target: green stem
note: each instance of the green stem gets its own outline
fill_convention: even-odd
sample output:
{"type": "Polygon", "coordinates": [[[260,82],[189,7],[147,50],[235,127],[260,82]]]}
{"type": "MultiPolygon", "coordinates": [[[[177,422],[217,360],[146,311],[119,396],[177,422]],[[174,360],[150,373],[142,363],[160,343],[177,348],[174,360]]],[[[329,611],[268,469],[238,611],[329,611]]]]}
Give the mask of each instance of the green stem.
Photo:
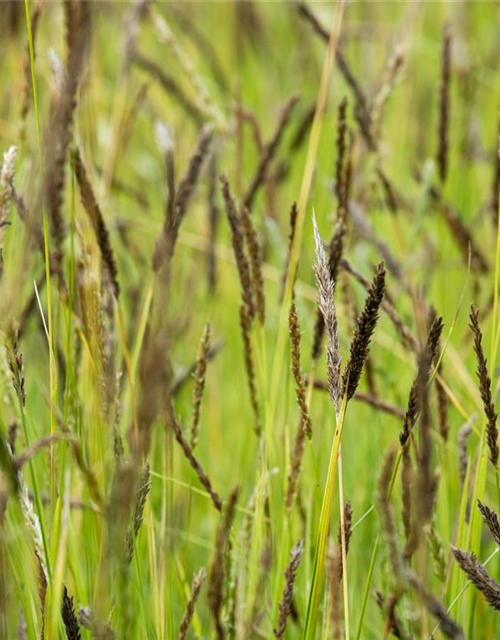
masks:
{"type": "Polygon", "coordinates": [[[347,401],[344,395],[332,445],[328,470],[320,517],[319,527],[313,571],[311,588],[309,598],[303,637],[304,640],[312,640],[315,636],[316,624],[324,570],[324,564],[333,499],[334,488],[337,465],[343,427],[345,420],[347,401]]]}

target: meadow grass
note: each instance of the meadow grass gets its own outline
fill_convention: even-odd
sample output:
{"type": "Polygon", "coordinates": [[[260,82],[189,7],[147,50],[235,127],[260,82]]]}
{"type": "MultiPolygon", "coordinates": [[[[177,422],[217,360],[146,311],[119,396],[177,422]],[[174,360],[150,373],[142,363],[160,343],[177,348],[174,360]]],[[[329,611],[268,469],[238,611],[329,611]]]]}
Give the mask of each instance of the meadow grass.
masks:
{"type": "Polygon", "coordinates": [[[500,631],[498,416],[500,317],[500,190],[497,10],[495,3],[383,2],[110,2],[15,0],[2,3],[0,138],[0,638],[254,639],[496,638],[500,631]]]}

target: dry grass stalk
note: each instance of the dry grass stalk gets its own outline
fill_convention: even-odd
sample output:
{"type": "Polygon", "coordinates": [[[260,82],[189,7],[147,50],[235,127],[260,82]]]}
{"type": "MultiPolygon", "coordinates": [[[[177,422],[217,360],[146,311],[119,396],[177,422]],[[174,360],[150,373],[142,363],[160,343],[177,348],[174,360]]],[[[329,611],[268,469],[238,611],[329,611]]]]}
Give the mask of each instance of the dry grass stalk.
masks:
{"type": "Polygon", "coordinates": [[[214,621],[218,640],[223,640],[225,636],[225,631],[221,617],[224,600],[224,581],[226,576],[225,565],[225,554],[235,514],[235,509],[239,492],[239,488],[235,488],[231,493],[224,511],[224,515],[219,527],[216,540],[215,551],[209,574],[208,591],[208,602],[214,621]]]}
{"type": "Polygon", "coordinates": [[[383,299],[385,291],[385,269],[383,263],[380,263],[376,269],[372,284],[368,291],[368,295],[366,299],[364,307],[357,320],[354,336],[351,342],[350,349],[350,356],[342,375],[342,394],[346,396],[347,400],[353,398],[360,380],[364,364],[368,354],[370,342],[378,320],[379,309],[383,299]]]}
{"type": "Polygon", "coordinates": [[[410,390],[407,408],[403,421],[403,426],[399,436],[401,446],[404,447],[408,441],[419,414],[421,400],[419,396],[421,389],[427,384],[430,377],[430,371],[432,363],[435,360],[439,346],[439,342],[443,328],[443,323],[442,318],[436,316],[430,328],[426,344],[419,358],[419,365],[417,375],[410,390]]]}
{"type": "Polygon", "coordinates": [[[81,199],[83,207],[88,216],[94,230],[102,259],[107,269],[111,284],[113,294],[117,300],[120,292],[120,287],[118,281],[118,272],[113,252],[111,245],[109,231],[106,225],[93,188],[81,156],[80,150],[77,147],[74,158],[75,166],[75,172],[80,192],[81,199]]]}
{"type": "Polygon", "coordinates": [[[293,96],[287,101],[280,114],[275,132],[272,138],[264,147],[256,171],[247,191],[242,200],[245,207],[251,210],[255,196],[266,178],[269,166],[275,155],[280,142],[294,108],[298,101],[298,96],[293,96]]]}
{"type": "Polygon", "coordinates": [[[303,429],[309,440],[312,436],[312,424],[308,409],[306,395],[307,391],[305,378],[301,368],[300,349],[301,336],[300,323],[295,302],[292,298],[289,315],[289,329],[291,344],[291,364],[293,376],[295,381],[296,398],[299,406],[301,417],[301,423],[299,428],[303,429]]]}
{"type": "Polygon", "coordinates": [[[327,347],[327,367],[329,394],[338,416],[340,411],[341,389],[341,376],[340,372],[341,366],[340,348],[338,334],[338,326],[336,308],[334,301],[334,289],[335,285],[331,278],[329,264],[316,223],[315,218],[313,220],[316,248],[316,261],[314,268],[318,290],[318,306],[323,317],[328,342],[327,347]]]}
{"type": "Polygon", "coordinates": [[[265,304],[264,283],[262,271],[262,251],[259,242],[258,237],[250,216],[249,211],[243,204],[240,208],[240,216],[247,246],[251,272],[253,291],[257,317],[263,326],[265,319],[265,304]]]}
{"type": "Polygon", "coordinates": [[[202,567],[194,577],[192,585],[191,592],[180,626],[179,634],[177,640],[186,640],[188,629],[194,614],[195,606],[201,590],[204,581],[206,577],[206,570],[202,567]]]}
{"type": "Polygon", "coordinates": [[[198,441],[200,410],[205,384],[205,379],[208,360],[208,356],[211,345],[212,330],[209,322],[205,326],[198,350],[196,360],[196,366],[194,374],[194,378],[195,382],[193,392],[193,412],[190,430],[190,444],[193,451],[198,441]]]}
{"type": "Polygon", "coordinates": [[[285,583],[282,596],[279,607],[278,621],[276,629],[274,631],[274,635],[277,640],[283,640],[287,622],[292,607],[293,591],[296,575],[303,551],[303,543],[300,539],[292,549],[290,553],[290,559],[285,574],[285,583]]]}
{"type": "Polygon", "coordinates": [[[440,94],[440,103],[439,126],[438,134],[439,140],[437,155],[437,161],[439,172],[439,176],[441,184],[445,183],[448,171],[449,142],[448,138],[449,128],[449,113],[450,91],[451,67],[451,43],[452,41],[450,28],[447,23],[443,29],[440,94]]]}
{"type": "Polygon", "coordinates": [[[479,310],[473,305],[471,305],[470,312],[470,328],[474,337],[474,350],[476,354],[477,362],[477,373],[481,398],[483,402],[484,410],[487,420],[486,430],[487,438],[487,442],[490,454],[490,459],[495,468],[498,468],[499,449],[498,442],[497,414],[493,402],[491,390],[491,381],[488,370],[487,362],[482,345],[482,333],[479,324],[479,310]]]}
{"type": "Polygon", "coordinates": [[[222,501],[218,493],[214,491],[211,481],[204,471],[200,463],[196,457],[183,434],[180,426],[175,417],[171,399],[167,399],[167,407],[168,425],[172,428],[175,438],[181,447],[187,460],[197,475],[202,485],[209,494],[215,507],[218,511],[222,511],[222,501]]]}
{"type": "Polygon", "coordinates": [[[81,640],[80,626],[75,611],[73,601],[73,597],[68,595],[66,585],[63,588],[63,595],[61,612],[67,638],[67,640],[81,640]]]}
{"type": "Polygon", "coordinates": [[[453,546],[451,548],[455,558],[463,572],[467,575],[468,578],[474,585],[484,596],[489,605],[496,611],[500,611],[500,586],[488,573],[483,565],[479,561],[473,553],[467,553],[453,546]]]}
{"type": "Polygon", "coordinates": [[[43,179],[43,203],[50,217],[52,233],[56,244],[56,257],[60,259],[62,249],[61,245],[66,233],[65,225],[61,210],[63,201],[64,173],[67,151],[70,142],[73,117],[77,102],[78,88],[89,46],[91,30],[91,5],[83,0],[69,1],[64,2],[66,26],[66,38],[68,50],[63,86],[52,99],[46,136],[45,169],[43,179]]]}

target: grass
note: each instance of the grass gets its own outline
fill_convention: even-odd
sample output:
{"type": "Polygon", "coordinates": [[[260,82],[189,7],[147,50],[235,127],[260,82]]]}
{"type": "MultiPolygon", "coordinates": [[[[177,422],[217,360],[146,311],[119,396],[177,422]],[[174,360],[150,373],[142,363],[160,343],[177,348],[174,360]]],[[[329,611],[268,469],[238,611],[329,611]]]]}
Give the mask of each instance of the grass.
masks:
{"type": "MultiPolygon", "coordinates": [[[[0,18],[2,40],[0,134],[0,241],[2,248],[0,284],[0,638],[287,639],[291,640],[458,637],[493,639],[499,635],[500,580],[494,515],[500,511],[498,474],[491,445],[497,434],[500,256],[498,131],[497,10],[492,3],[197,3],[4,3],[0,18]],[[313,210],[334,280],[337,328],[325,327],[319,359],[312,355],[318,311],[313,210]],[[385,298],[369,326],[370,344],[359,346],[359,319],[376,264],[385,261],[385,298]],[[434,316],[443,316],[444,331],[424,376],[425,342],[434,316]],[[227,211],[218,176],[225,175],[235,207],[227,211]],[[411,414],[409,438],[400,445],[401,414],[411,414]],[[474,336],[469,327],[469,305],[480,309],[474,336]],[[295,228],[290,237],[290,209],[296,201],[295,228]],[[353,524],[345,522],[346,502],[353,507],[353,524]],[[13,169],[7,153],[12,144],[18,149],[13,169]],[[344,133],[338,134],[339,107],[344,110],[344,133]],[[477,500],[493,510],[486,521],[477,500]],[[461,429],[475,415],[468,437],[461,429]],[[478,380],[477,344],[483,351],[478,380]],[[344,365],[358,353],[360,366],[344,365]]],[[[332,311],[328,295],[321,311],[332,311]]]]}

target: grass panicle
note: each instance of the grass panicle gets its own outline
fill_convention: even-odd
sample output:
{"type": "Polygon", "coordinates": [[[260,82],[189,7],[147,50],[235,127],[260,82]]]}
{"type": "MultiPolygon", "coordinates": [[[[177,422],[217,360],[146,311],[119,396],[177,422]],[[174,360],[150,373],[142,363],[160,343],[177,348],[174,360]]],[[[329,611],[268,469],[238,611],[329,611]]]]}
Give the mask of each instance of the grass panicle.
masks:
{"type": "Polygon", "coordinates": [[[216,245],[220,214],[220,210],[217,198],[218,191],[217,184],[217,157],[216,153],[212,153],[209,162],[208,170],[209,178],[208,203],[209,233],[209,249],[207,258],[208,262],[208,288],[210,293],[214,294],[216,289],[217,277],[216,245]]]}
{"type": "Polygon", "coordinates": [[[43,184],[43,205],[49,216],[52,232],[56,245],[58,258],[62,251],[62,243],[66,234],[66,226],[62,212],[63,204],[64,177],[67,153],[71,138],[74,113],[77,105],[78,90],[89,50],[91,33],[91,4],[82,0],[64,2],[66,29],[66,39],[68,51],[62,88],[53,97],[50,109],[49,120],[45,136],[45,150],[43,184]]]}
{"type": "Polygon", "coordinates": [[[26,407],[26,396],[24,370],[23,360],[23,356],[20,350],[19,339],[19,334],[15,330],[12,334],[10,343],[8,350],[8,362],[12,377],[12,381],[14,389],[23,407],[26,407]]]}
{"type": "Polygon", "coordinates": [[[480,511],[482,518],[484,522],[487,526],[497,546],[500,547],[500,523],[497,514],[479,500],[478,501],[478,507],[480,511]]]}
{"type": "Polygon", "coordinates": [[[469,439],[473,431],[472,426],[475,421],[475,416],[465,422],[458,433],[458,449],[459,469],[459,473],[461,488],[464,484],[466,479],[469,458],[468,457],[467,447],[469,439]]]}
{"type": "Polygon", "coordinates": [[[340,589],[341,581],[340,576],[342,569],[342,559],[341,555],[337,549],[331,549],[327,558],[327,577],[329,586],[330,608],[330,623],[334,640],[341,640],[340,604],[340,589]]]}
{"type": "Polygon", "coordinates": [[[431,615],[437,620],[441,632],[447,637],[453,640],[465,640],[465,636],[463,630],[452,618],[447,610],[425,587],[420,580],[412,571],[408,571],[407,573],[410,584],[419,596],[421,600],[431,615]]]}
{"type": "Polygon", "coordinates": [[[150,464],[147,461],[138,479],[135,496],[132,518],[132,522],[127,532],[126,539],[126,554],[128,562],[131,562],[134,548],[134,541],[137,537],[140,529],[144,520],[144,512],[147,498],[151,488],[150,464]]]}
{"type": "Polygon", "coordinates": [[[297,204],[294,200],[290,209],[289,220],[289,233],[288,238],[287,253],[283,273],[281,284],[280,295],[280,301],[283,301],[284,292],[285,288],[287,274],[290,260],[290,256],[293,244],[295,233],[295,229],[298,213],[297,204]]]}
{"type": "Polygon", "coordinates": [[[157,82],[160,87],[171,97],[175,100],[194,124],[196,127],[201,127],[203,123],[204,117],[202,112],[196,103],[192,101],[175,78],[167,73],[164,68],[151,59],[136,50],[133,55],[133,63],[143,70],[157,82]]]}
{"type": "Polygon", "coordinates": [[[350,349],[350,356],[342,375],[342,396],[345,395],[348,401],[353,398],[359,383],[364,365],[369,351],[370,342],[378,320],[380,306],[384,297],[385,289],[385,269],[383,263],[380,263],[376,269],[372,284],[368,292],[364,307],[357,319],[354,336],[351,342],[350,349]]]}
{"type": "Polygon", "coordinates": [[[314,232],[316,245],[316,262],[314,266],[318,291],[318,306],[322,314],[327,338],[327,367],[329,394],[336,411],[339,415],[342,392],[341,387],[341,366],[340,347],[338,335],[338,325],[336,309],[334,301],[334,292],[335,284],[331,278],[329,264],[317,226],[313,217],[314,232]]]}
{"type": "Polygon", "coordinates": [[[222,175],[220,179],[226,212],[231,230],[232,242],[236,263],[240,280],[243,303],[247,307],[249,316],[253,319],[255,312],[255,305],[250,267],[248,259],[245,252],[244,241],[244,234],[242,221],[237,209],[236,203],[231,193],[229,183],[226,176],[222,175]]]}
{"type": "Polygon", "coordinates": [[[167,410],[168,420],[168,424],[171,428],[174,434],[176,440],[180,446],[188,462],[198,477],[202,485],[206,490],[210,496],[214,506],[218,511],[222,511],[222,501],[219,495],[213,488],[210,479],[204,471],[199,461],[195,456],[188,442],[184,436],[181,428],[176,418],[170,401],[168,401],[167,410]]]}
{"type": "Polygon", "coordinates": [[[265,320],[265,303],[264,282],[262,270],[263,259],[261,246],[248,209],[243,204],[240,208],[240,216],[247,246],[252,281],[253,293],[253,298],[255,302],[256,314],[262,326],[265,320]]]}
{"type": "Polygon", "coordinates": [[[438,351],[440,339],[444,325],[441,317],[436,317],[430,327],[425,347],[418,360],[418,368],[417,375],[410,390],[407,407],[403,421],[403,425],[399,435],[399,440],[402,447],[406,446],[417,420],[420,410],[421,400],[419,396],[421,391],[428,382],[432,363],[435,359],[438,351]]]}
{"type": "Polygon", "coordinates": [[[208,601],[211,613],[214,620],[215,627],[218,640],[223,640],[225,636],[225,631],[222,619],[222,610],[224,602],[224,583],[227,578],[225,563],[226,548],[228,543],[234,518],[237,501],[239,493],[239,488],[235,488],[231,493],[225,507],[223,517],[218,529],[214,555],[209,573],[208,582],[208,601]]]}
{"type": "Polygon", "coordinates": [[[441,79],[439,93],[439,108],[440,106],[439,118],[437,162],[439,173],[440,182],[444,184],[446,180],[448,171],[449,145],[450,95],[451,67],[451,49],[452,39],[450,26],[446,23],[443,28],[441,70],[441,79]]]}
{"type": "Polygon", "coordinates": [[[303,550],[303,541],[299,540],[294,546],[290,553],[290,559],[285,572],[285,582],[281,599],[279,606],[278,622],[273,634],[277,640],[283,640],[285,632],[287,621],[292,609],[293,593],[294,585],[303,550]]]}
{"type": "Polygon", "coordinates": [[[193,617],[196,603],[200,594],[200,592],[206,577],[206,570],[202,567],[195,575],[193,581],[190,596],[181,622],[177,640],[184,640],[186,639],[190,624],[193,617]]]}
{"type": "Polygon", "coordinates": [[[260,435],[262,428],[258,395],[256,374],[254,360],[254,352],[252,344],[251,331],[253,318],[247,305],[244,303],[240,305],[240,325],[243,342],[243,351],[246,374],[247,374],[247,382],[254,419],[254,429],[256,434],[260,435]]]}
{"type": "Polygon", "coordinates": [[[384,534],[386,539],[389,551],[389,557],[394,577],[399,586],[404,582],[404,567],[400,551],[396,526],[390,493],[391,479],[396,458],[396,453],[394,449],[390,449],[385,456],[382,472],[379,479],[378,486],[378,497],[384,534]]]}
{"type": "Polygon", "coordinates": [[[486,430],[487,442],[489,450],[489,457],[496,470],[498,466],[499,451],[498,440],[497,414],[493,402],[491,390],[491,381],[488,369],[487,360],[484,354],[482,343],[482,334],[479,323],[479,310],[473,305],[471,305],[470,312],[470,323],[469,325],[474,337],[474,350],[476,354],[477,364],[477,376],[479,380],[479,389],[487,421],[486,430]]]}
{"type": "MultiPolygon", "coordinates": [[[[403,345],[416,353],[418,349],[417,341],[408,327],[403,321],[392,303],[385,297],[381,304],[382,308],[393,324],[401,338],[403,345]]],[[[348,273],[368,291],[370,288],[370,282],[358,271],[354,267],[349,261],[342,257],[341,262],[341,267],[348,273]]]]}
{"type": "Polygon", "coordinates": [[[275,155],[293,111],[298,101],[298,96],[291,96],[282,109],[280,114],[275,132],[270,141],[263,147],[261,155],[256,171],[244,196],[242,202],[247,209],[251,210],[256,194],[266,178],[269,166],[275,155]]]}
{"type": "Polygon", "coordinates": [[[156,272],[165,265],[169,269],[178,236],[179,230],[198,182],[203,165],[209,153],[214,136],[214,128],[210,125],[205,125],[199,135],[194,153],[192,155],[175,191],[175,200],[172,204],[172,188],[171,177],[172,171],[169,167],[171,163],[167,154],[167,178],[169,185],[169,195],[161,234],[157,241],[153,258],[153,268],[156,272]]]}
{"type": "Polygon", "coordinates": [[[335,194],[339,205],[344,199],[344,195],[346,187],[345,178],[345,161],[347,146],[347,107],[348,105],[347,98],[344,97],[341,101],[338,108],[338,118],[336,142],[336,150],[337,152],[335,164],[335,194]]]}
{"type": "Polygon", "coordinates": [[[289,315],[289,329],[291,345],[291,366],[295,384],[296,398],[299,406],[301,417],[301,424],[300,428],[303,429],[308,438],[312,438],[312,422],[309,413],[306,396],[307,392],[305,378],[301,366],[300,346],[301,340],[301,332],[299,319],[296,304],[292,298],[289,315]]]}
{"type": "Polygon", "coordinates": [[[483,565],[479,561],[474,553],[467,553],[453,546],[452,545],[451,549],[456,560],[462,570],[474,585],[484,596],[489,605],[496,611],[500,611],[500,586],[488,573],[483,565]]]}
{"type": "Polygon", "coordinates": [[[209,353],[211,347],[212,329],[210,323],[206,323],[204,330],[199,346],[196,358],[196,366],[194,374],[193,405],[193,411],[190,429],[190,445],[192,450],[194,450],[198,441],[199,429],[200,411],[205,385],[205,379],[209,353]]]}
{"type": "MultiPolygon", "coordinates": [[[[343,523],[343,532],[342,529],[342,525],[339,525],[339,529],[337,539],[339,547],[339,552],[340,558],[342,558],[343,552],[343,545],[345,540],[345,556],[347,556],[349,551],[350,542],[352,534],[353,514],[352,506],[350,501],[346,501],[344,506],[343,523]]],[[[340,581],[342,578],[343,570],[341,561],[340,566],[340,581]]]]}
{"type": "MultiPolygon", "coordinates": [[[[431,414],[430,409],[428,380],[424,375],[417,378],[419,387],[418,394],[418,401],[420,409],[420,422],[419,426],[420,444],[418,460],[418,471],[415,484],[415,492],[418,528],[419,532],[422,526],[428,523],[431,519],[437,492],[437,478],[432,469],[432,459],[431,414]]],[[[428,355],[424,350],[420,357],[419,370],[424,371],[428,369],[428,355]]]]}
{"type": "Polygon", "coordinates": [[[120,291],[118,279],[118,271],[110,239],[110,235],[100,208],[86,169],[81,156],[80,150],[77,148],[75,154],[75,172],[79,187],[82,204],[84,209],[88,216],[94,230],[103,262],[105,265],[110,278],[113,295],[118,299],[120,291]]]}
{"type": "Polygon", "coordinates": [[[396,611],[396,607],[398,603],[398,600],[396,596],[392,596],[387,599],[384,596],[378,589],[376,592],[376,601],[385,618],[385,628],[384,633],[388,633],[390,631],[394,636],[400,640],[407,640],[409,637],[404,627],[403,622],[397,614],[396,611]]]}
{"type": "Polygon", "coordinates": [[[68,595],[66,585],[63,589],[62,608],[61,612],[66,634],[68,640],[81,640],[80,626],[75,611],[73,601],[73,597],[68,595]]]}

